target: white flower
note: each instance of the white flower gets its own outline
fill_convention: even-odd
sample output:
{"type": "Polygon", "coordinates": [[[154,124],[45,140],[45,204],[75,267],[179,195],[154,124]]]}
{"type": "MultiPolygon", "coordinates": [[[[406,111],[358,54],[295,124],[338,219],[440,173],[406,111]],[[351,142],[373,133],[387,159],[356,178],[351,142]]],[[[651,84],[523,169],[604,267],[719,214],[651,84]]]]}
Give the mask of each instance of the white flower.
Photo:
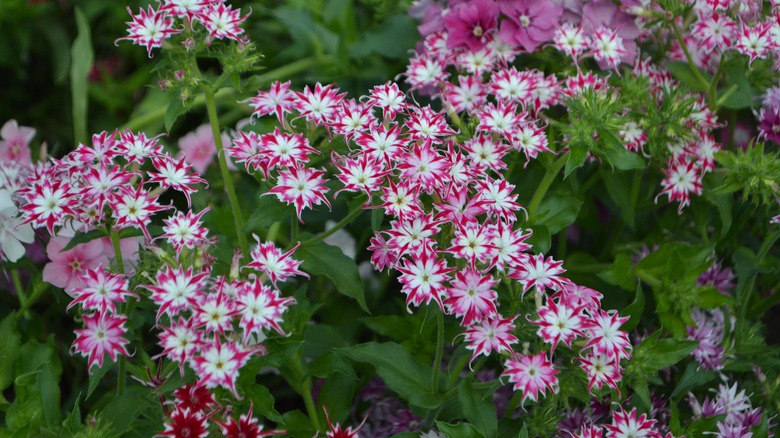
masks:
{"type": "Polygon", "coordinates": [[[25,253],[25,249],[22,243],[31,243],[34,238],[33,230],[31,224],[22,224],[22,220],[17,217],[18,208],[11,198],[11,192],[0,188],[0,259],[8,260],[14,262],[20,259],[25,253]]]}

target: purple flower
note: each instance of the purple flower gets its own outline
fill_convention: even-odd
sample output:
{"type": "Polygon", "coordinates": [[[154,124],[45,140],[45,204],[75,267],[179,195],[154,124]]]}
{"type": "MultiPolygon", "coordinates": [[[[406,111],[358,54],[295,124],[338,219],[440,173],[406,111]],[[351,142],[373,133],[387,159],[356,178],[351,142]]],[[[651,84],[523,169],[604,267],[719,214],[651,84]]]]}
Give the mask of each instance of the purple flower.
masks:
{"type": "Polygon", "coordinates": [[[471,51],[476,52],[484,48],[488,40],[490,33],[496,29],[499,10],[498,5],[492,0],[473,0],[469,2],[456,4],[444,18],[444,23],[448,33],[447,48],[452,49],[465,46],[471,51]]]}
{"type": "Polygon", "coordinates": [[[767,108],[765,107],[760,110],[758,117],[760,122],[758,127],[759,131],[759,137],[777,144],[780,144],[780,108],[774,107],[767,108]]]}
{"type": "Polygon", "coordinates": [[[540,44],[553,38],[563,9],[554,3],[546,0],[511,0],[500,2],[500,8],[502,13],[509,17],[509,20],[503,20],[501,26],[499,35],[502,40],[508,44],[522,47],[529,52],[534,51],[540,44]]]}
{"type": "Polygon", "coordinates": [[[737,277],[730,268],[723,269],[720,261],[711,264],[713,265],[698,277],[697,282],[698,286],[711,286],[718,290],[722,294],[731,296],[731,291],[735,285],[734,281],[737,277]]]}

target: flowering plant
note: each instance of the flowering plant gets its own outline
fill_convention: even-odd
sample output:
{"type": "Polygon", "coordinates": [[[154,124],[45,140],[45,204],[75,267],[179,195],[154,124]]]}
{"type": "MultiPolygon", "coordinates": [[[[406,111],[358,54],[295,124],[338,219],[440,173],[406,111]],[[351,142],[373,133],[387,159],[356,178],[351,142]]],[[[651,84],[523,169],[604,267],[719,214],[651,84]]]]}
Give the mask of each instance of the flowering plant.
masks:
{"type": "MultiPolygon", "coordinates": [[[[118,13],[74,8],[76,34],[69,51],[72,135],[38,130],[32,114],[11,114],[0,131],[0,255],[6,289],[0,341],[3,433],[13,436],[315,436],[590,437],[773,436],[780,407],[777,340],[774,334],[779,266],[780,139],[780,5],[753,1],[459,0],[294,2],[272,8],[262,3],[235,4],[217,0],[166,0],[120,11],[109,51],[125,51],[127,62],[95,63],[99,17],[118,13]],[[289,48],[272,46],[280,22],[288,29],[289,48]],[[128,116],[120,99],[139,99],[128,116]],[[96,103],[107,111],[100,117],[88,107],[96,103]],[[298,60],[266,71],[285,57],[298,60]],[[157,86],[139,89],[132,77],[157,86]]],[[[31,14],[57,15],[37,5],[31,14]]],[[[9,2],[15,14],[30,5],[9,2]]]]}

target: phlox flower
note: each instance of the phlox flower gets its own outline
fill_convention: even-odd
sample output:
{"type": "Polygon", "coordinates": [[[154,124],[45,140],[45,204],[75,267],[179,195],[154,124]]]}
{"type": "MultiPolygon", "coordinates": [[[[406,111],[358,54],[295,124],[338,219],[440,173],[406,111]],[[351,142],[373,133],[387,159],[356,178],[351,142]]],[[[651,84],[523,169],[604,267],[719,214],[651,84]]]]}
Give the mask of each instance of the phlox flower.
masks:
{"type": "Polygon", "coordinates": [[[160,12],[165,12],[173,16],[192,19],[196,13],[203,9],[206,5],[213,0],[163,0],[163,4],[159,8],[160,12]]]}
{"type": "Polygon", "coordinates": [[[215,2],[209,4],[204,8],[196,12],[196,16],[208,32],[210,38],[223,39],[227,38],[237,41],[242,41],[240,37],[245,31],[239,26],[248,18],[249,14],[242,16],[240,9],[234,11],[231,6],[221,2],[215,2]]]}
{"type": "Polygon", "coordinates": [[[109,260],[104,251],[104,243],[98,239],[77,245],[66,251],[62,250],[70,241],[72,237],[54,236],[48,243],[46,249],[47,255],[51,261],[44,266],[42,278],[43,280],[61,288],[71,296],[75,296],[74,289],[87,286],[81,277],[90,269],[94,269],[101,265],[108,266],[109,260]]]}
{"type": "Polygon", "coordinates": [[[31,223],[34,228],[46,227],[49,234],[54,235],[54,227],[63,224],[68,218],[72,218],[77,214],[74,210],[76,204],[70,183],[62,179],[40,179],[34,181],[26,188],[19,192],[26,201],[20,208],[22,214],[23,224],[31,223]]]}
{"type": "Polygon", "coordinates": [[[205,335],[213,333],[216,335],[224,335],[226,331],[232,330],[233,317],[239,314],[238,302],[222,288],[215,292],[206,294],[200,294],[193,308],[193,318],[197,327],[204,330],[205,335]]]}
{"type": "Polygon", "coordinates": [[[741,54],[749,56],[749,67],[755,59],[760,58],[765,59],[777,45],[772,38],[771,27],[770,23],[759,23],[752,27],[747,26],[743,21],[741,27],[736,33],[736,42],[732,48],[741,54]]]}
{"type": "Polygon", "coordinates": [[[572,438],[603,438],[603,434],[604,430],[601,426],[592,424],[583,424],[580,429],[577,433],[570,433],[572,438]]]}
{"type": "Polygon", "coordinates": [[[103,131],[101,133],[93,134],[92,141],[90,146],[79,144],[74,151],[68,154],[68,158],[76,162],[92,167],[96,164],[101,164],[106,167],[112,167],[113,161],[118,154],[116,148],[118,131],[114,131],[110,133],[103,131]]]}
{"type": "Polygon", "coordinates": [[[474,0],[455,4],[444,17],[444,22],[447,32],[447,49],[453,49],[465,46],[472,51],[478,51],[484,47],[490,36],[497,28],[499,9],[498,4],[492,0],[474,0]]]}
{"type": "Polygon", "coordinates": [[[313,90],[307,85],[302,92],[295,92],[295,107],[299,112],[301,117],[318,125],[323,123],[329,119],[347,93],[339,93],[339,89],[335,88],[335,84],[329,84],[323,87],[318,81],[313,90]]]}
{"type": "Polygon", "coordinates": [[[302,262],[292,258],[292,255],[300,245],[300,242],[296,246],[284,253],[271,242],[261,243],[258,236],[253,236],[257,242],[257,246],[252,250],[250,254],[252,261],[245,266],[258,270],[268,276],[274,285],[279,281],[286,281],[287,278],[295,275],[302,276],[309,278],[308,274],[298,270],[302,262]]]}
{"type": "Polygon", "coordinates": [[[176,33],[180,33],[183,30],[174,28],[174,20],[161,10],[154,10],[150,4],[145,12],[142,7],[138,14],[134,15],[129,7],[126,8],[131,17],[132,21],[124,23],[129,26],[128,31],[128,36],[117,39],[116,42],[123,40],[129,40],[136,44],[147,48],[148,56],[152,58],[152,49],[156,47],[161,47],[164,40],[176,33]]]}
{"type": "Polygon", "coordinates": [[[594,387],[600,391],[605,384],[616,391],[620,394],[618,383],[622,378],[622,368],[619,362],[612,357],[604,354],[594,353],[591,352],[584,357],[577,358],[586,374],[588,379],[588,392],[592,391],[594,387]]]}
{"type": "Polygon", "coordinates": [[[603,294],[593,289],[570,282],[565,284],[563,288],[552,295],[550,298],[560,300],[558,301],[572,307],[582,307],[585,309],[593,311],[600,309],[601,305],[601,299],[603,298],[603,294]]]}
{"type": "Polygon", "coordinates": [[[524,123],[509,135],[509,143],[515,150],[522,151],[526,157],[525,166],[527,166],[531,159],[537,158],[540,153],[554,153],[549,147],[548,139],[546,135],[544,126],[540,127],[533,123],[524,123]]]}
{"type": "Polygon", "coordinates": [[[383,166],[375,157],[365,153],[360,154],[355,158],[341,157],[333,150],[331,156],[331,161],[340,172],[335,175],[342,183],[344,187],[340,189],[334,194],[334,199],[341,191],[356,192],[362,192],[366,194],[368,198],[367,204],[370,205],[373,191],[378,191],[388,172],[383,170],[383,166]]]}
{"type": "Polygon", "coordinates": [[[185,270],[180,266],[176,268],[166,265],[164,269],[159,270],[156,277],[156,284],[140,286],[152,292],[151,298],[153,302],[159,306],[156,318],[159,322],[161,314],[167,314],[170,318],[185,309],[193,309],[197,304],[199,296],[204,293],[209,273],[205,272],[194,273],[192,267],[185,270]]]}
{"type": "Polygon", "coordinates": [[[442,100],[450,105],[455,112],[471,112],[481,107],[485,104],[487,96],[487,88],[481,81],[480,76],[470,75],[458,75],[458,85],[448,82],[444,83],[444,89],[442,92],[442,100]]]}
{"type": "Polygon", "coordinates": [[[493,245],[495,248],[490,255],[490,267],[496,266],[501,272],[512,266],[519,265],[526,256],[524,252],[529,250],[533,247],[525,242],[532,234],[530,231],[524,235],[522,229],[513,229],[512,223],[502,220],[498,220],[495,224],[493,235],[493,245]]]}
{"type": "Polygon", "coordinates": [[[533,52],[540,44],[553,38],[558,20],[563,12],[562,8],[554,2],[542,0],[508,0],[500,2],[501,11],[510,18],[502,21],[499,33],[502,40],[510,45],[521,46],[528,52],[533,52]]]}
{"type": "Polygon", "coordinates": [[[592,48],[592,52],[597,62],[604,68],[611,68],[617,70],[619,63],[630,56],[624,45],[623,39],[616,30],[604,27],[600,27],[595,30],[591,38],[592,48]]]}
{"type": "Polygon", "coordinates": [[[519,355],[515,354],[513,358],[507,359],[504,366],[506,370],[502,373],[502,377],[508,377],[508,382],[513,383],[514,391],[521,391],[522,395],[521,404],[527,399],[537,402],[540,395],[544,395],[548,391],[557,392],[558,379],[555,376],[560,372],[553,367],[552,363],[548,358],[546,352],[541,352],[534,355],[519,355]]]}
{"type": "Polygon", "coordinates": [[[455,278],[450,282],[450,286],[447,290],[447,298],[443,301],[451,313],[462,318],[461,326],[469,326],[488,317],[494,319],[497,315],[496,302],[498,298],[497,292],[492,289],[499,282],[490,275],[483,274],[474,268],[469,267],[464,270],[455,272],[455,278]]]}
{"type": "Polygon", "coordinates": [[[183,158],[177,160],[168,155],[164,155],[160,158],[152,158],[152,162],[157,172],[148,172],[149,179],[145,183],[158,183],[161,189],[172,188],[183,193],[187,199],[188,207],[191,207],[191,194],[197,191],[193,186],[200,183],[208,185],[206,180],[191,172],[191,166],[185,162],[183,158]]]}
{"type": "Polygon", "coordinates": [[[629,351],[633,348],[628,338],[628,334],[619,329],[630,317],[620,317],[616,311],[607,311],[599,310],[590,317],[586,319],[583,331],[588,341],[582,350],[586,350],[592,348],[594,353],[601,353],[618,360],[630,358],[629,351]]]}
{"type": "Polygon", "coordinates": [[[518,279],[523,285],[523,295],[536,286],[541,294],[544,290],[549,289],[556,291],[564,288],[570,281],[564,277],[559,276],[566,271],[561,267],[564,261],[557,261],[550,257],[545,258],[543,254],[527,257],[521,260],[521,264],[513,271],[509,275],[510,278],[518,279]]]}
{"type": "Polygon", "coordinates": [[[525,210],[520,204],[516,202],[518,195],[512,193],[515,186],[502,179],[495,180],[478,180],[480,197],[488,202],[486,206],[489,212],[494,214],[499,218],[508,222],[514,223],[516,219],[515,211],[525,210]]]}
{"type": "Polygon", "coordinates": [[[178,409],[188,409],[193,412],[210,413],[216,407],[217,403],[214,394],[201,382],[196,379],[192,384],[187,384],[174,390],[173,393],[174,397],[173,404],[178,409]]]}
{"type": "Polygon", "coordinates": [[[227,438],[257,438],[266,436],[285,435],[287,432],[278,430],[263,431],[264,426],[252,415],[253,407],[251,403],[248,413],[240,415],[239,419],[235,420],[233,417],[229,417],[226,422],[215,421],[220,426],[222,435],[227,438]]]}
{"type": "Polygon", "coordinates": [[[692,29],[690,35],[697,39],[709,53],[717,48],[723,50],[731,46],[736,35],[737,27],[737,23],[724,14],[714,13],[716,14],[698,14],[699,19],[691,25],[692,29]]]}
{"type": "Polygon", "coordinates": [[[434,207],[438,211],[435,216],[436,221],[452,222],[457,224],[472,223],[478,222],[476,216],[487,212],[486,205],[488,201],[480,198],[478,195],[469,196],[467,187],[450,186],[450,189],[441,203],[434,203],[434,207]]]}
{"type": "Polygon", "coordinates": [[[428,141],[425,141],[420,144],[416,144],[405,154],[401,158],[395,167],[398,172],[401,180],[408,181],[422,190],[429,193],[444,185],[447,179],[448,173],[448,163],[445,157],[428,141]]]}
{"type": "Polygon", "coordinates": [[[564,303],[557,303],[552,299],[548,299],[546,304],[537,310],[540,319],[531,322],[540,327],[536,334],[543,339],[545,343],[552,343],[551,351],[554,351],[559,342],[563,342],[567,347],[571,348],[571,342],[579,336],[583,336],[582,330],[584,325],[585,319],[582,313],[584,307],[572,307],[564,303]]]}
{"type": "Polygon", "coordinates": [[[191,210],[186,213],[179,211],[173,216],[163,220],[163,234],[157,239],[165,239],[173,248],[179,254],[184,248],[193,249],[209,241],[208,236],[209,229],[203,226],[201,219],[204,214],[210,210],[210,206],[196,214],[191,210]]]}
{"type": "Polygon", "coordinates": [[[447,123],[444,112],[433,110],[429,105],[421,108],[414,106],[410,106],[404,126],[407,128],[406,132],[410,141],[426,140],[426,144],[438,144],[442,142],[441,137],[456,135],[456,133],[447,123]]]}
{"type": "Polygon", "coordinates": [[[250,105],[253,109],[252,116],[258,117],[266,115],[275,114],[280,124],[284,124],[286,114],[291,112],[295,107],[295,93],[289,90],[292,81],[288,81],[283,83],[277,81],[273,83],[268,91],[258,90],[258,95],[249,99],[250,105]]]}
{"type": "Polygon", "coordinates": [[[506,138],[511,138],[511,134],[515,131],[517,127],[526,121],[527,113],[523,112],[518,112],[517,104],[513,103],[504,104],[501,100],[497,104],[489,103],[476,112],[476,117],[480,120],[475,130],[487,133],[496,133],[500,134],[506,138]]]}
{"type": "MultiPolygon", "coordinates": [[[[639,30],[634,22],[634,17],[622,11],[610,0],[593,0],[584,5],[582,11],[582,25],[585,35],[592,37],[598,33],[599,29],[604,29],[601,36],[606,40],[601,44],[616,44],[620,42],[618,61],[633,65],[638,51],[636,40],[639,35],[639,30]]],[[[606,56],[603,60],[599,60],[600,68],[607,68],[610,60],[616,60],[606,56]]],[[[594,42],[591,46],[598,46],[594,42]]],[[[601,50],[605,51],[606,47],[601,50]]]]}
{"type": "Polygon", "coordinates": [[[451,247],[446,251],[454,254],[457,258],[467,260],[472,267],[476,266],[477,262],[485,262],[490,254],[495,248],[493,242],[492,229],[488,223],[481,224],[470,222],[466,222],[457,224],[451,247]]]}
{"type": "Polygon", "coordinates": [[[174,438],[183,437],[204,438],[209,436],[208,420],[210,416],[198,411],[187,408],[175,407],[171,413],[168,421],[164,422],[165,430],[154,437],[172,437],[174,438]]]}
{"type": "Polygon", "coordinates": [[[290,305],[297,303],[293,297],[282,297],[278,290],[264,285],[259,280],[255,280],[238,290],[237,300],[241,309],[239,313],[241,317],[239,325],[243,333],[243,340],[245,344],[254,333],[260,338],[264,337],[263,330],[273,329],[285,337],[286,334],[280,325],[283,319],[283,315],[290,305]]]}
{"type": "Polygon", "coordinates": [[[419,187],[403,180],[396,184],[392,179],[388,179],[388,187],[382,187],[382,193],[381,198],[383,202],[379,207],[384,209],[386,214],[403,219],[408,217],[409,218],[422,214],[423,212],[419,199],[419,187]]]}
{"type": "Polygon", "coordinates": [[[399,254],[385,239],[380,233],[376,233],[370,240],[370,244],[367,249],[372,252],[371,259],[371,263],[375,270],[383,271],[386,268],[394,268],[399,258],[399,254]]]}
{"type": "Polygon", "coordinates": [[[116,303],[122,303],[126,302],[126,297],[130,296],[138,299],[138,295],[130,291],[128,280],[122,275],[110,273],[102,265],[92,269],[86,269],[84,273],[78,277],[84,283],[83,287],[74,288],[71,293],[76,298],[66,307],[69,309],[80,303],[84,311],[96,311],[102,313],[116,313],[116,303]]]}
{"type": "Polygon", "coordinates": [[[0,189],[0,261],[7,260],[11,262],[15,262],[21,258],[25,253],[25,249],[23,243],[32,243],[34,239],[34,233],[31,224],[24,224],[21,218],[17,217],[18,210],[13,200],[9,191],[5,189],[0,189]]]}
{"type": "Polygon", "coordinates": [[[513,66],[510,68],[502,67],[493,72],[489,83],[488,84],[491,92],[501,104],[518,103],[523,107],[526,107],[528,102],[531,97],[536,86],[536,78],[532,71],[519,71],[513,66]]]}
{"type": "Polygon", "coordinates": [[[268,161],[263,167],[264,174],[268,170],[278,167],[299,167],[309,162],[309,154],[320,154],[317,150],[310,146],[309,140],[300,133],[289,134],[280,130],[277,126],[273,132],[260,135],[257,140],[259,149],[259,154],[262,155],[262,159],[268,161]]]}
{"type": "Polygon", "coordinates": [[[329,129],[330,133],[335,134],[342,135],[345,141],[349,142],[358,134],[362,132],[368,131],[370,126],[376,125],[377,121],[371,110],[370,106],[364,103],[359,103],[353,99],[348,99],[341,102],[336,108],[330,118],[325,124],[329,129]]]}
{"type": "Polygon", "coordinates": [[[582,26],[575,26],[570,23],[563,23],[556,31],[554,35],[554,44],[555,48],[563,52],[576,60],[580,54],[587,50],[590,44],[590,39],[583,34],[582,26]]]}
{"type": "Polygon", "coordinates": [[[279,172],[276,185],[261,196],[275,194],[279,200],[295,206],[298,219],[303,224],[301,214],[303,209],[324,203],[331,209],[330,203],[325,195],[328,189],[325,185],[326,180],[323,176],[327,172],[320,170],[303,167],[290,167],[279,172]]]}
{"type": "Polygon", "coordinates": [[[146,158],[158,157],[164,154],[162,146],[158,141],[162,134],[149,138],[142,132],[135,134],[129,130],[125,130],[120,133],[120,137],[116,144],[116,152],[130,163],[135,163],[144,164],[146,158]]]}
{"type": "Polygon", "coordinates": [[[88,356],[88,367],[90,371],[94,365],[103,366],[104,357],[107,353],[113,362],[116,362],[118,355],[130,356],[125,346],[129,341],[122,337],[128,330],[123,326],[127,321],[127,317],[113,314],[96,312],[96,313],[81,315],[86,328],[75,330],[76,338],[71,348],[72,353],[79,353],[83,356],[88,356]]]}
{"type": "Polygon", "coordinates": [[[433,299],[444,312],[442,297],[446,292],[445,284],[449,279],[449,273],[453,272],[456,268],[448,268],[446,260],[438,257],[434,251],[423,250],[419,254],[410,256],[410,258],[402,258],[400,263],[395,269],[402,273],[398,280],[402,285],[401,292],[407,295],[406,303],[407,311],[411,314],[410,303],[418,307],[424,302],[428,305],[433,299]]]}
{"type": "MultiPolygon", "coordinates": [[[[100,216],[103,216],[103,211],[106,204],[110,203],[121,187],[128,185],[136,173],[125,171],[122,167],[107,165],[102,161],[100,164],[95,166],[89,167],[82,176],[82,187],[78,194],[81,201],[85,202],[87,206],[93,207],[100,216]]],[[[96,222],[103,218],[97,217],[96,222]]]]}
{"type": "Polygon", "coordinates": [[[516,317],[506,318],[502,318],[498,315],[495,317],[487,317],[467,328],[464,333],[465,340],[467,343],[466,348],[473,351],[470,363],[479,355],[488,356],[491,352],[512,351],[511,344],[519,342],[518,338],[511,333],[515,328],[514,321],[516,317]]]}
{"type": "Polygon", "coordinates": [[[236,398],[240,398],[235,387],[235,382],[239,374],[240,368],[244,366],[252,354],[252,350],[246,350],[238,344],[231,342],[222,342],[219,336],[215,336],[213,340],[204,340],[204,346],[200,349],[200,354],[194,357],[191,362],[202,384],[209,388],[220,386],[230,390],[236,398]]]}
{"type": "Polygon", "coordinates": [[[172,319],[170,326],[164,325],[160,326],[162,332],[158,334],[159,344],[164,350],[154,358],[165,356],[171,361],[178,362],[181,376],[184,377],[185,373],[185,365],[200,349],[203,343],[202,332],[195,327],[194,318],[185,319],[179,316],[178,321],[172,319]]]}
{"type": "Polygon", "coordinates": [[[406,72],[406,82],[410,84],[412,90],[438,85],[439,83],[444,82],[448,79],[449,73],[446,72],[444,62],[430,55],[430,54],[419,54],[414,56],[409,62],[406,72]]]}
{"type": "Polygon", "coordinates": [[[25,167],[32,165],[31,153],[29,145],[36,132],[33,128],[23,126],[19,126],[16,120],[10,119],[0,129],[0,137],[3,137],[0,141],[0,162],[13,162],[25,167]]]}
{"type": "Polygon", "coordinates": [[[440,221],[434,220],[433,216],[429,214],[427,215],[418,215],[414,217],[391,221],[389,230],[384,231],[390,238],[388,242],[398,254],[419,254],[420,252],[433,250],[435,243],[435,236],[440,230],[440,221]]]}
{"type": "Polygon", "coordinates": [[[646,414],[637,417],[636,407],[629,412],[627,412],[621,408],[619,411],[614,411],[612,415],[612,423],[605,426],[608,433],[608,437],[613,438],[623,438],[656,437],[658,434],[654,427],[656,420],[652,419],[648,419],[646,414]]]}
{"type": "Polygon", "coordinates": [[[360,425],[353,429],[351,426],[344,428],[338,423],[334,425],[330,418],[328,413],[327,408],[323,407],[325,412],[329,430],[326,433],[326,438],[358,438],[360,430],[368,417],[364,418],[363,422],[360,425]]]}
{"type": "Polygon", "coordinates": [[[694,162],[683,158],[676,159],[671,159],[669,163],[669,168],[664,170],[666,177],[662,181],[663,190],[656,197],[656,201],[662,195],[667,194],[669,198],[669,202],[679,201],[678,214],[681,214],[683,208],[690,204],[690,194],[699,195],[703,192],[702,175],[694,162]]]}
{"type": "Polygon", "coordinates": [[[508,166],[502,160],[511,147],[500,141],[495,141],[489,136],[482,134],[478,134],[467,141],[463,144],[463,150],[468,152],[468,157],[472,164],[475,171],[482,173],[489,169],[497,173],[499,173],[508,166]]]}
{"type": "Polygon", "coordinates": [[[151,241],[152,239],[147,227],[151,221],[151,217],[157,212],[172,208],[172,206],[164,206],[157,203],[159,195],[154,195],[144,190],[140,186],[133,190],[125,186],[121,188],[120,192],[116,195],[116,199],[113,205],[112,215],[115,220],[115,225],[117,229],[132,228],[140,228],[147,240],[151,241]]]}
{"type": "Polygon", "coordinates": [[[397,83],[389,81],[384,84],[373,87],[369,94],[366,104],[373,107],[381,108],[384,120],[389,121],[394,119],[397,113],[404,109],[406,105],[405,100],[405,95],[400,89],[397,83]]]}

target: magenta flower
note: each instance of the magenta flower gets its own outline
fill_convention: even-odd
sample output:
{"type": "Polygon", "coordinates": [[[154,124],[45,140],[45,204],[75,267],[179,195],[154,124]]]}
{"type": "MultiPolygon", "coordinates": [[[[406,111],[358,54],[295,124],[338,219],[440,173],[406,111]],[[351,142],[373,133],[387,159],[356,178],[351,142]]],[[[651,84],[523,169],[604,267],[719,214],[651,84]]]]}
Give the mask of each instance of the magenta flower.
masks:
{"type": "Polygon", "coordinates": [[[444,18],[445,27],[448,33],[447,42],[447,48],[452,49],[466,46],[469,50],[476,52],[484,48],[491,32],[497,29],[497,20],[499,12],[498,5],[492,0],[472,0],[472,1],[455,5],[444,18]]]}
{"type": "Polygon", "coordinates": [[[547,391],[557,392],[558,378],[555,376],[560,372],[553,367],[552,363],[548,358],[544,351],[534,355],[515,355],[515,357],[506,361],[505,366],[506,370],[501,377],[508,377],[508,381],[514,384],[514,390],[522,392],[522,399],[521,403],[530,398],[534,402],[538,401],[540,395],[544,395],[547,391]]]}
{"type": "Polygon", "coordinates": [[[118,355],[128,356],[129,354],[125,346],[129,341],[122,337],[128,331],[124,325],[127,321],[127,317],[98,312],[93,314],[84,314],[83,318],[86,328],[75,330],[76,338],[71,348],[73,353],[79,353],[83,356],[88,356],[88,366],[90,371],[94,365],[102,367],[105,354],[108,354],[112,362],[116,361],[118,355]]]}
{"type": "Polygon", "coordinates": [[[77,245],[73,249],[62,251],[72,237],[56,236],[49,241],[46,251],[51,260],[43,269],[43,280],[63,289],[70,295],[75,288],[87,287],[80,277],[86,273],[87,269],[94,269],[101,265],[108,266],[109,260],[104,251],[104,244],[100,239],[77,245]]]}
{"type": "Polygon", "coordinates": [[[553,39],[556,31],[559,19],[562,13],[562,8],[554,3],[544,0],[511,0],[501,2],[500,7],[502,13],[508,16],[510,20],[503,20],[499,34],[501,39],[508,44],[516,46],[522,46],[527,52],[532,52],[542,43],[553,39]]]}

